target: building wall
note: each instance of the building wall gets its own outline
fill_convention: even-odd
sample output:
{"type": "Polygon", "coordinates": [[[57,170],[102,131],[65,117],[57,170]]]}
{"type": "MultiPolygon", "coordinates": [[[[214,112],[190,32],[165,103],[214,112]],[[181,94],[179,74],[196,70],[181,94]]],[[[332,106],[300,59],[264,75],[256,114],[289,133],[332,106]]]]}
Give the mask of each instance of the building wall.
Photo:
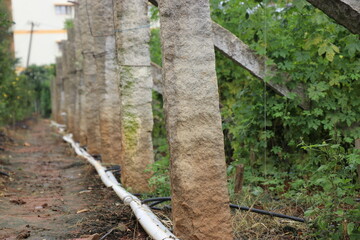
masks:
{"type": "Polygon", "coordinates": [[[12,12],[13,20],[15,23],[13,28],[15,56],[20,60],[18,66],[19,69],[26,67],[29,45],[31,29],[31,22],[34,22],[34,28],[29,65],[35,64],[37,65],[50,64],[55,63],[55,58],[60,55],[58,44],[58,42],[67,38],[66,30],[64,28],[65,19],[72,19],[74,15],[74,8],[69,14],[61,14],[66,7],[73,8],[72,4],[65,0],[12,0],[12,12]]]}

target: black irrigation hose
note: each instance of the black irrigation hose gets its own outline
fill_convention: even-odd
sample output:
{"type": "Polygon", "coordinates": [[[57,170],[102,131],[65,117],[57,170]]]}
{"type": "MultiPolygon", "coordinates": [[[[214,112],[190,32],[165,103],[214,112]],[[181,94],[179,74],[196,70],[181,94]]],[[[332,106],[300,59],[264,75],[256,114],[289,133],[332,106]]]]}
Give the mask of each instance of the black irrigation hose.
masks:
{"type": "Polygon", "coordinates": [[[10,175],[8,173],[0,171],[0,175],[4,175],[5,176],[10,177],[10,175]]]}
{"type": "Polygon", "coordinates": [[[155,206],[166,201],[167,200],[159,200],[161,201],[156,201],[148,205],[150,208],[155,206]]]}
{"type": "Polygon", "coordinates": [[[155,198],[151,198],[143,200],[142,203],[152,202],[157,201],[163,201],[161,202],[166,201],[171,201],[171,197],[157,197],[155,198]]]}
{"type": "Polygon", "coordinates": [[[248,211],[265,215],[281,218],[284,218],[289,219],[295,221],[301,222],[305,222],[305,219],[297,217],[291,216],[286,215],[273,212],[271,212],[259,209],[246,207],[233,204],[230,204],[230,208],[239,209],[239,210],[248,211]]]}
{"type": "Polygon", "coordinates": [[[118,165],[114,165],[109,167],[105,170],[105,172],[110,171],[114,172],[113,173],[117,172],[121,172],[121,167],[118,165]]]}
{"type": "MultiPolygon", "coordinates": [[[[248,211],[260,214],[271,216],[275,217],[288,219],[299,222],[305,222],[305,219],[297,217],[291,216],[286,215],[268,211],[263,210],[259,209],[246,207],[233,204],[229,204],[230,208],[237,209],[245,211],[248,211]]],[[[156,198],[152,198],[143,200],[142,203],[154,202],[150,204],[149,203],[149,207],[156,210],[161,210],[161,208],[155,207],[157,205],[163,202],[167,201],[171,201],[171,197],[160,197],[156,198]]]]}

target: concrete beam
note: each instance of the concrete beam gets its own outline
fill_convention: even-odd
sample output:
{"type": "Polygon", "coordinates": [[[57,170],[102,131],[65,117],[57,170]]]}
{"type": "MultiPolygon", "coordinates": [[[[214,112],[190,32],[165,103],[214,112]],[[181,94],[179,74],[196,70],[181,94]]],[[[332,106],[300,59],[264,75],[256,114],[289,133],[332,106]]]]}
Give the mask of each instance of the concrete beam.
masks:
{"type": "MultiPolygon", "coordinates": [[[[251,50],[248,46],[233,34],[229,31],[218,24],[212,21],[212,27],[214,35],[214,44],[215,48],[222,52],[226,56],[239,65],[247,70],[253,75],[258,78],[264,81],[266,76],[275,75],[277,71],[276,67],[272,67],[265,72],[265,64],[266,58],[258,55],[251,50]]],[[[304,109],[308,109],[309,106],[306,99],[304,89],[300,84],[296,89],[292,90],[288,89],[284,84],[278,84],[268,80],[267,85],[270,87],[276,92],[282,96],[288,97],[292,93],[296,93],[302,100],[300,106],[304,109]]],[[[290,80],[288,78],[285,74],[283,77],[285,83],[290,80]]]]}
{"type": "Polygon", "coordinates": [[[327,15],[335,20],[338,24],[342,25],[346,28],[351,32],[355,34],[360,34],[360,0],[306,0],[310,3],[315,7],[323,11],[327,15]]]}

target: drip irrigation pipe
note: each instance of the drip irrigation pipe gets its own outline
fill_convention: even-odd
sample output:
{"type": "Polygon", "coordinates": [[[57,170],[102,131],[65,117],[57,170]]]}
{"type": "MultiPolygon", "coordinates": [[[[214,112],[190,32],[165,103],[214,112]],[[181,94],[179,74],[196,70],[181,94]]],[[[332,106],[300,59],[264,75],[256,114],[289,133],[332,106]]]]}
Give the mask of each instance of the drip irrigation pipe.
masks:
{"type": "MultiPolygon", "coordinates": [[[[230,208],[237,209],[244,211],[248,211],[260,214],[271,216],[275,217],[288,219],[299,222],[305,222],[305,219],[297,217],[291,216],[286,215],[268,211],[263,210],[259,209],[242,206],[237,205],[233,204],[229,204],[230,208]]],[[[160,197],[158,198],[151,198],[143,200],[142,203],[147,203],[152,202],[154,203],[149,204],[149,207],[152,207],[150,208],[155,209],[154,207],[159,204],[166,201],[171,201],[171,197],[160,197]]],[[[156,207],[156,210],[160,209],[156,207]]]]}
{"type": "Polygon", "coordinates": [[[100,162],[96,160],[88,153],[80,147],[79,143],[74,142],[72,138],[72,133],[67,135],[63,136],[63,139],[70,144],[77,154],[88,160],[89,163],[94,166],[104,184],[108,187],[112,187],[116,193],[124,203],[126,205],[130,205],[137,219],[143,228],[149,235],[152,238],[156,240],[179,240],[175,235],[168,230],[151,210],[147,205],[143,205],[137,197],[126,191],[116,179],[111,171],[106,171],[106,167],[102,166],[100,162]]]}

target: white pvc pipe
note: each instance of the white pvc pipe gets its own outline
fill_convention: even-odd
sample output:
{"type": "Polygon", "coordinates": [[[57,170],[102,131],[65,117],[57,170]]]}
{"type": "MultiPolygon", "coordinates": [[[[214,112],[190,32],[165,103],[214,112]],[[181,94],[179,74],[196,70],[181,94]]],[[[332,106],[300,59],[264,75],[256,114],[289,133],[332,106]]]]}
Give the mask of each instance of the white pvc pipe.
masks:
{"type": "Polygon", "coordinates": [[[107,187],[112,187],[115,192],[126,205],[130,205],[137,219],[143,228],[149,235],[149,236],[155,240],[179,240],[171,231],[167,229],[150,209],[147,205],[143,205],[137,197],[126,191],[116,179],[112,172],[108,171],[96,160],[92,156],[79,146],[79,144],[74,142],[72,138],[72,134],[69,134],[62,137],[66,142],[70,143],[73,148],[78,155],[83,157],[88,160],[91,165],[95,167],[102,180],[107,187]]]}
{"type": "Polygon", "coordinates": [[[65,125],[59,124],[53,121],[51,121],[51,126],[54,126],[58,128],[60,133],[63,133],[66,127],[65,125]]]}

